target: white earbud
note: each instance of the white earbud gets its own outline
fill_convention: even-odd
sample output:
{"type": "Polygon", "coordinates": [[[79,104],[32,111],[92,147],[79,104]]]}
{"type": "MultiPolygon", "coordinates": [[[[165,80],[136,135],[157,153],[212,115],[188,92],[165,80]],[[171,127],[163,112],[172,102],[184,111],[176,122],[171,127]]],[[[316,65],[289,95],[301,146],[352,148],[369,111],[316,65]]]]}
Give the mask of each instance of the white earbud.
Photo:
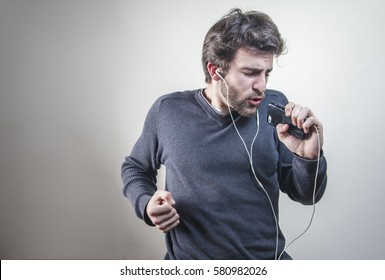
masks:
{"type": "Polygon", "coordinates": [[[219,72],[219,69],[216,69],[215,72],[219,77],[220,79],[224,80],[224,79],[219,72]]]}

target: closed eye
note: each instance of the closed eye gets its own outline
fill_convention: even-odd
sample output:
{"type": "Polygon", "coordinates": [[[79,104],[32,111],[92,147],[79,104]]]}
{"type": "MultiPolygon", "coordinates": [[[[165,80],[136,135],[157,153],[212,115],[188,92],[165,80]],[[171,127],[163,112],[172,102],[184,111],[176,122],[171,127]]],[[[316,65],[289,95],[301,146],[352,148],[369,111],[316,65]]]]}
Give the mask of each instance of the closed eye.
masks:
{"type": "Polygon", "coordinates": [[[254,76],[255,74],[255,72],[244,72],[243,74],[246,76],[254,76]]]}
{"type": "MultiPolygon", "coordinates": [[[[254,76],[258,76],[262,74],[265,71],[261,70],[258,70],[254,71],[245,71],[242,73],[246,76],[250,77],[254,76]]],[[[269,77],[270,75],[272,70],[267,70],[265,73],[265,77],[269,77]]]]}

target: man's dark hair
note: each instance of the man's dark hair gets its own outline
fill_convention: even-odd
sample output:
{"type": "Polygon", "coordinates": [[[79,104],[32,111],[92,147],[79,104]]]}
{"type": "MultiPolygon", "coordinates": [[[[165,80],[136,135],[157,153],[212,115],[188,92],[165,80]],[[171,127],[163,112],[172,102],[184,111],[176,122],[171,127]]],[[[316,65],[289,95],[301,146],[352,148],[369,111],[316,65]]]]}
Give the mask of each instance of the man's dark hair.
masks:
{"type": "Polygon", "coordinates": [[[205,79],[208,84],[212,80],[206,65],[210,62],[221,68],[224,73],[227,72],[229,65],[238,49],[245,48],[265,53],[271,53],[277,56],[281,55],[285,49],[285,43],[280,34],[277,27],[268,15],[257,11],[251,11],[243,13],[240,9],[233,9],[211,27],[206,36],[204,41],[202,53],[202,62],[205,74],[205,79]]]}

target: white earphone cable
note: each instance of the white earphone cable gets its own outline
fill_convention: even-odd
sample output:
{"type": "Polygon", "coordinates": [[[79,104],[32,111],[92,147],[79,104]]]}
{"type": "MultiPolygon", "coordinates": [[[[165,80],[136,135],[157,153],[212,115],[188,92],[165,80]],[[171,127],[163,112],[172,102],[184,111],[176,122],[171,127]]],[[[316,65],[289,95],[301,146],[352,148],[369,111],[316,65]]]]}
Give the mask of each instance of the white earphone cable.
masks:
{"type": "Polygon", "coordinates": [[[216,72],[221,79],[224,83],[226,88],[226,97],[227,107],[235,129],[237,133],[243,144],[248,156],[251,169],[254,177],[258,184],[265,194],[268,199],[271,208],[275,223],[276,227],[276,243],[275,256],[275,260],[277,260],[278,251],[279,235],[279,229],[277,216],[275,212],[273,204],[269,195],[263,185],[258,178],[255,171],[253,164],[252,155],[252,151],[254,144],[255,141],[259,132],[259,112],[257,109],[257,130],[255,135],[250,146],[250,151],[249,151],[245,142],[238,129],[229,104],[229,89],[227,83],[221,75],[217,72],[216,72]]]}
{"type": "Polygon", "coordinates": [[[250,152],[248,149],[246,144],[237,127],[230,107],[229,100],[229,88],[227,83],[223,77],[216,70],[216,73],[224,83],[226,88],[226,96],[227,106],[232,122],[237,133],[243,144],[248,156],[252,172],[254,177],[258,184],[265,194],[269,201],[270,205],[273,215],[276,227],[276,239],[275,260],[280,260],[283,254],[287,249],[291,245],[297,240],[301,237],[307,232],[311,225],[315,214],[315,197],[317,181],[319,169],[320,155],[321,151],[320,144],[320,137],[318,129],[315,125],[314,127],[317,133],[318,147],[318,154],[316,171],[314,185],[312,201],[313,205],[313,209],[311,217],[308,225],[304,231],[298,236],[291,241],[282,251],[278,257],[279,232],[279,228],[277,216],[274,209],[271,199],[266,190],[258,178],[254,169],[252,157],[252,150],[256,139],[259,132],[259,112],[257,109],[257,130],[250,147],[250,152]]]}
{"type": "Polygon", "coordinates": [[[314,187],[313,191],[312,202],[313,208],[310,220],[308,225],[304,231],[299,235],[295,238],[289,243],[285,247],[279,256],[278,261],[282,256],[282,255],[287,249],[290,246],[301,237],[308,231],[313,221],[313,219],[315,215],[315,211],[316,209],[315,204],[316,189],[318,176],[319,168],[320,156],[321,152],[320,141],[320,137],[318,129],[315,125],[314,127],[316,131],[318,143],[318,150],[317,163],[315,176],[314,183],[314,187]]]}

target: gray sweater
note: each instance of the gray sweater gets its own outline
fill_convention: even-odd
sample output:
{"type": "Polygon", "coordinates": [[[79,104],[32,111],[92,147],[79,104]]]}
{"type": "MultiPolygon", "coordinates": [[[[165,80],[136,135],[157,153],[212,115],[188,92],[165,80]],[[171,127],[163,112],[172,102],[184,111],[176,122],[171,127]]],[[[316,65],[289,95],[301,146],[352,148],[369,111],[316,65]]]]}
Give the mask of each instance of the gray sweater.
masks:
{"type": "MultiPolygon", "coordinates": [[[[247,153],[236,131],[229,115],[224,116],[217,113],[201,95],[201,89],[192,91],[178,92],[162,96],[152,106],[147,116],[142,133],[129,156],[125,160],[122,166],[123,191],[134,207],[136,214],[148,224],[153,225],[145,213],[146,205],[157,188],[156,183],[157,171],[163,164],[166,168],[166,190],[172,193],[181,222],[177,227],[166,234],[167,258],[172,259],[274,259],[276,248],[276,225],[268,198],[255,179],[252,173],[247,153]]],[[[282,104],[288,103],[286,97],[278,91],[267,90],[265,99],[259,109],[260,123],[259,133],[253,147],[252,155],[254,168],[258,178],[267,192],[273,204],[275,213],[278,217],[278,202],[280,190],[294,200],[306,205],[312,204],[315,174],[317,161],[303,159],[291,153],[278,139],[274,127],[269,125],[266,120],[268,103],[273,100],[282,104]]],[[[256,118],[243,117],[234,112],[235,122],[249,149],[257,128],[256,118]]],[[[327,178],[326,171],[326,160],[322,154],[316,190],[316,202],[321,198],[325,190],[327,178]]],[[[278,255],[285,247],[285,238],[279,229],[278,255]]],[[[286,252],[281,259],[290,259],[286,252]]]]}

